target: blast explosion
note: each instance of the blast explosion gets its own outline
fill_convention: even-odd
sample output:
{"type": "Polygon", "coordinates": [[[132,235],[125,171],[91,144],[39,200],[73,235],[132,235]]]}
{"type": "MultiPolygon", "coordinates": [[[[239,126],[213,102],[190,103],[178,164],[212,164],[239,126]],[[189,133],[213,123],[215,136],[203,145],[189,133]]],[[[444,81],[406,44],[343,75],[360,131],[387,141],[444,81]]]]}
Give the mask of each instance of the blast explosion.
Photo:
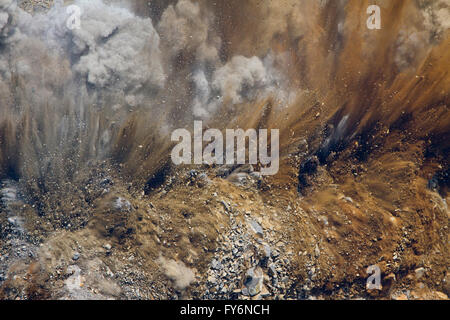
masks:
{"type": "Polygon", "coordinates": [[[450,4],[448,0],[319,0],[276,0],[153,0],[149,1],[101,0],[50,1],[28,0],[0,0],[0,299],[346,299],[449,299],[448,227],[450,124],[449,99],[450,79],[450,4]],[[368,270],[380,270],[380,284],[367,287],[368,270]],[[183,157],[173,162],[181,147],[175,145],[180,132],[190,138],[183,142],[183,157]]]}

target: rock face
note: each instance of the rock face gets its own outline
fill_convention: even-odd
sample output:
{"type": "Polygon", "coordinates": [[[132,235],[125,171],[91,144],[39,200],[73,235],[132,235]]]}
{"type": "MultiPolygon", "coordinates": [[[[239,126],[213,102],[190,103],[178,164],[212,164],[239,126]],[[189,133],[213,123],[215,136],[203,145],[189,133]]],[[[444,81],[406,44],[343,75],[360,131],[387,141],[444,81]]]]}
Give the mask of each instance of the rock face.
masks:
{"type": "Polygon", "coordinates": [[[36,255],[37,248],[35,244],[31,241],[33,238],[27,231],[25,227],[24,219],[20,214],[18,208],[22,208],[26,205],[22,197],[18,183],[12,180],[4,180],[0,182],[0,287],[3,282],[8,279],[8,269],[20,261],[24,260],[33,259],[36,255]]]}
{"type": "Polygon", "coordinates": [[[128,200],[121,197],[118,197],[114,202],[113,207],[118,210],[123,211],[130,211],[131,207],[131,203],[128,200]]]}
{"type": "Polygon", "coordinates": [[[285,251],[285,246],[281,239],[281,235],[265,229],[260,221],[264,222],[263,218],[254,216],[250,211],[241,210],[232,202],[219,200],[228,214],[230,227],[228,231],[219,237],[219,244],[210,263],[208,271],[205,292],[201,297],[205,299],[255,299],[272,298],[286,293],[286,288],[292,285],[293,281],[288,277],[291,258],[285,251]]]}
{"type": "Polygon", "coordinates": [[[257,221],[250,219],[248,222],[250,225],[253,231],[259,236],[263,237],[263,230],[259,223],[257,221]]]}
{"type": "Polygon", "coordinates": [[[72,258],[72,260],[76,261],[79,260],[80,256],[81,255],[77,252],[75,253],[74,254],[72,258]]]}
{"type": "Polygon", "coordinates": [[[245,284],[246,289],[243,290],[247,291],[243,294],[248,293],[249,296],[253,297],[259,294],[261,291],[263,287],[263,273],[261,268],[257,267],[256,268],[252,268],[248,270],[245,276],[244,286],[245,284]]]}

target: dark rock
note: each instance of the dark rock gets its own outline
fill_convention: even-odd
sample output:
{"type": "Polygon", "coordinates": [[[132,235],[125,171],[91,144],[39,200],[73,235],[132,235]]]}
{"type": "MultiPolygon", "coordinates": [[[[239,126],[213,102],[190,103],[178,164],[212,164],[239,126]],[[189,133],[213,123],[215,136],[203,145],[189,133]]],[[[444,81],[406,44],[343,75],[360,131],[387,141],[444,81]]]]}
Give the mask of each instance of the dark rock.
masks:
{"type": "Polygon", "coordinates": [[[247,290],[248,290],[248,294],[253,297],[254,296],[258,295],[261,291],[263,286],[263,274],[261,269],[259,268],[252,268],[248,270],[246,274],[246,278],[244,284],[247,290]]]}
{"type": "Polygon", "coordinates": [[[79,260],[80,256],[80,253],[76,252],[75,252],[72,258],[75,262],[76,261],[79,260]]]}

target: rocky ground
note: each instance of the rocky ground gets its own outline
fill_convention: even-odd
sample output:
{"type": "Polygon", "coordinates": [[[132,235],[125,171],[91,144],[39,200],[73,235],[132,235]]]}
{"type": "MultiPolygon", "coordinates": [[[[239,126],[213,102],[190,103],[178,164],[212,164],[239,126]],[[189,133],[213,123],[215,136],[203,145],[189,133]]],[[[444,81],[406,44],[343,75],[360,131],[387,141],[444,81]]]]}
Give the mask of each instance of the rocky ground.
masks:
{"type": "MultiPolygon", "coordinates": [[[[367,237],[359,242],[339,240],[340,234],[350,239],[358,234],[358,227],[352,228],[354,217],[346,216],[346,224],[336,223],[343,212],[326,213],[300,207],[311,198],[298,196],[296,201],[287,201],[276,195],[281,189],[294,191],[297,186],[274,186],[246,166],[232,171],[228,167],[193,169],[188,168],[172,171],[166,178],[164,183],[147,193],[123,185],[118,176],[98,170],[102,166],[95,166],[95,175],[89,177],[84,200],[90,202],[89,214],[80,218],[79,226],[66,225],[61,228],[59,216],[34,216],[24,229],[18,225],[30,205],[18,198],[19,190],[8,181],[3,182],[2,197],[1,285],[3,298],[14,299],[46,298],[65,299],[177,299],[181,298],[220,299],[346,299],[389,298],[398,299],[447,298],[447,252],[441,247],[442,253],[420,252],[421,248],[412,248],[411,237],[416,231],[403,227],[397,231],[405,233],[401,238],[367,228],[367,237]],[[366,267],[376,263],[381,267],[383,274],[383,290],[366,291],[366,267]],[[11,214],[12,201],[22,209],[16,210],[17,218],[11,214]],[[45,232],[40,225],[44,220],[52,226],[45,232]],[[96,195],[95,201],[87,200],[89,194],[96,195]],[[42,238],[32,237],[38,233],[42,238]]],[[[346,196],[337,201],[344,207],[351,206],[356,210],[366,206],[346,196]]]]}
{"type": "Polygon", "coordinates": [[[41,12],[48,10],[52,5],[53,4],[53,0],[19,0],[19,5],[25,10],[30,13],[34,13],[41,12]]]}

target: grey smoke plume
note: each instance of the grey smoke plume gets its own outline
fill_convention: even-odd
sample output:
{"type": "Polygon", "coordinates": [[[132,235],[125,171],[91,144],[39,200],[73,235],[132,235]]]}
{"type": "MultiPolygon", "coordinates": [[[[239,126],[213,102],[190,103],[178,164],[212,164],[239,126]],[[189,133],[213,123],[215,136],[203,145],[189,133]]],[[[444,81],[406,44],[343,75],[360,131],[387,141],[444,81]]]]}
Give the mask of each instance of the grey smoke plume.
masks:
{"type": "MultiPolygon", "coordinates": [[[[182,122],[189,126],[193,117],[209,119],[221,108],[251,101],[278,90],[283,75],[275,67],[275,57],[270,54],[264,58],[236,56],[225,62],[220,57],[222,42],[215,30],[214,15],[194,1],[181,0],[165,9],[157,25],[148,17],[138,17],[119,1],[76,0],[72,3],[81,9],[80,28],[70,29],[67,25],[70,14],[61,0],[57,1],[49,11],[31,16],[20,8],[15,0],[0,0],[0,80],[1,108],[0,123],[9,122],[16,132],[21,132],[21,141],[15,142],[23,160],[14,163],[19,174],[29,179],[52,177],[66,179],[89,159],[102,159],[110,157],[123,127],[137,113],[141,125],[135,129],[135,139],[148,140],[148,136],[166,134],[172,125],[171,114],[183,114],[182,122]],[[177,112],[181,106],[184,112],[177,112]]],[[[141,143],[133,140],[126,147],[119,145],[120,153],[141,143]]]]}
{"type": "MultiPolygon", "coordinates": [[[[283,77],[273,64],[273,58],[270,54],[264,61],[255,56],[251,57],[238,56],[232,57],[230,61],[221,61],[219,53],[221,49],[222,42],[214,30],[214,15],[202,9],[198,3],[194,3],[188,0],[180,0],[175,6],[171,5],[164,12],[157,28],[162,39],[162,45],[168,53],[169,61],[176,64],[178,59],[188,59],[190,63],[187,77],[194,85],[194,91],[189,93],[192,98],[192,113],[196,118],[208,119],[216,112],[219,107],[229,103],[233,105],[255,100],[257,96],[261,97],[269,91],[279,91],[281,86],[277,86],[283,77]],[[269,90],[275,88],[278,90],[269,90]]],[[[175,72],[180,72],[176,69],[171,69],[175,72]]]]}
{"type": "Polygon", "coordinates": [[[240,56],[232,57],[232,60],[214,73],[212,85],[214,89],[219,91],[229,96],[233,104],[242,103],[244,96],[250,96],[252,89],[265,87],[268,81],[265,67],[258,57],[247,58],[240,56]]]}
{"type": "Polygon", "coordinates": [[[181,261],[176,261],[171,259],[167,259],[161,256],[157,261],[161,266],[164,271],[165,275],[174,282],[175,287],[179,290],[183,290],[187,288],[195,279],[195,275],[194,270],[189,268],[181,261]]]}
{"type": "Polygon", "coordinates": [[[223,104],[224,100],[228,101],[232,104],[240,104],[255,97],[255,90],[265,88],[268,84],[267,72],[261,60],[256,57],[248,58],[241,56],[234,56],[231,61],[216,70],[209,80],[203,70],[197,70],[192,77],[196,88],[196,95],[194,99],[194,115],[197,117],[205,118],[216,110],[219,105],[223,104]]]}
{"type": "Polygon", "coordinates": [[[280,102],[285,101],[288,96],[286,80],[280,71],[275,68],[273,55],[269,54],[262,60],[255,56],[249,58],[242,56],[235,56],[228,62],[215,70],[209,78],[204,70],[200,69],[195,71],[192,78],[195,85],[196,91],[193,104],[193,112],[196,117],[207,119],[216,112],[219,106],[234,105],[240,104],[265,98],[270,94],[279,98],[280,102]]]}
{"type": "Polygon", "coordinates": [[[161,53],[159,47],[159,36],[153,27],[150,19],[137,18],[127,10],[108,6],[101,2],[93,1],[81,1],[81,7],[85,13],[83,17],[83,27],[78,30],[74,30],[72,39],[74,54],[80,54],[80,60],[75,64],[74,69],[87,79],[88,83],[103,88],[113,88],[117,90],[136,91],[148,85],[161,89],[164,85],[165,77],[161,61],[161,53]]]}
{"type": "Polygon", "coordinates": [[[36,37],[40,37],[49,47],[62,51],[64,55],[70,59],[72,64],[72,70],[89,85],[115,92],[127,94],[136,93],[145,88],[151,88],[160,89],[164,86],[165,78],[159,45],[160,39],[149,18],[144,19],[135,16],[127,9],[108,5],[99,0],[90,1],[86,0],[79,0],[74,3],[81,8],[81,28],[72,30],[66,27],[66,23],[69,17],[64,6],[58,3],[45,15],[41,15],[30,20],[26,31],[36,37]]]}
{"type": "Polygon", "coordinates": [[[450,28],[450,5],[448,1],[444,0],[439,0],[435,1],[417,1],[421,10],[415,14],[411,13],[408,18],[414,23],[407,24],[402,28],[397,39],[397,49],[395,57],[395,61],[399,70],[404,70],[415,65],[426,54],[425,50],[440,39],[445,31],[450,28]]]}
{"type": "Polygon", "coordinates": [[[219,59],[219,52],[221,44],[221,40],[215,33],[213,29],[213,18],[210,12],[202,12],[199,3],[194,3],[188,0],[179,0],[175,6],[171,5],[164,12],[158,27],[159,34],[163,37],[165,45],[169,54],[172,59],[176,58],[180,53],[193,54],[196,63],[216,63],[219,59]]]}
{"type": "Polygon", "coordinates": [[[163,61],[163,55],[174,59],[183,52],[193,54],[195,70],[188,76],[196,85],[198,93],[194,99],[194,110],[199,108],[198,104],[205,105],[211,99],[210,95],[213,91],[221,96],[229,97],[233,104],[242,103],[245,98],[254,98],[255,90],[269,85],[268,72],[260,59],[256,57],[247,58],[239,56],[233,58],[224,65],[219,58],[221,40],[214,32],[212,26],[213,16],[202,13],[199,5],[186,0],[181,0],[174,6],[170,5],[163,14],[156,32],[149,17],[145,19],[137,17],[127,9],[106,4],[100,0],[78,0],[73,3],[81,8],[81,28],[70,30],[66,25],[69,15],[59,0],[48,13],[32,17],[20,9],[10,0],[4,0],[3,8],[9,8],[1,13],[0,18],[2,34],[8,34],[7,28],[8,18],[14,17],[11,27],[14,34],[8,42],[10,51],[14,51],[15,61],[20,60],[19,74],[28,80],[33,66],[24,44],[40,40],[40,45],[46,54],[58,56],[59,59],[68,61],[73,77],[78,77],[84,80],[84,84],[100,90],[106,89],[115,95],[123,94],[130,105],[143,102],[143,96],[165,88],[166,73],[174,72],[170,61],[163,61]],[[128,96],[136,93],[136,97],[128,96]]]}

